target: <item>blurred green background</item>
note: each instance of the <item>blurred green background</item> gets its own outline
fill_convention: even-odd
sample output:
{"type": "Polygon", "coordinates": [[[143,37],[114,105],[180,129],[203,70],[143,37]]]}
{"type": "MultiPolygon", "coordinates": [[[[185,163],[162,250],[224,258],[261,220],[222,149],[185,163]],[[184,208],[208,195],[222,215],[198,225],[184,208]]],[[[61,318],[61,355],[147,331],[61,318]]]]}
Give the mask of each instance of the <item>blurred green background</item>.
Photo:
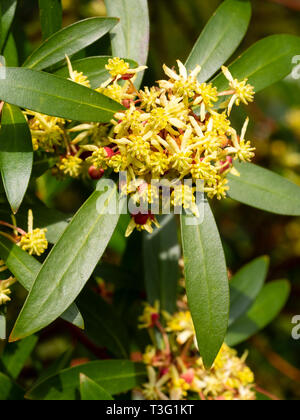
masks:
{"type": "MultiPolygon", "coordinates": [[[[245,347],[249,349],[249,364],[254,369],[258,385],[283,399],[300,399],[300,342],[291,338],[292,325],[291,320],[294,315],[300,315],[300,219],[276,216],[244,206],[226,199],[221,203],[214,203],[218,223],[223,240],[229,269],[233,272],[252,259],[265,254],[271,256],[270,280],[288,278],[292,284],[292,294],[287,306],[279,318],[263,332],[247,343],[245,347]]],[[[236,112],[233,116],[237,127],[241,126],[247,112],[251,119],[251,130],[248,134],[257,149],[256,163],[272,169],[300,185],[300,81],[290,77],[257,95],[255,104],[236,112]]],[[[173,66],[178,58],[184,61],[208,19],[221,2],[220,0],[149,0],[151,24],[151,40],[149,62],[149,70],[146,75],[145,84],[151,84],[163,76],[162,63],[173,66]]],[[[253,0],[253,17],[248,33],[237,54],[264,36],[279,33],[300,34],[300,0],[253,0]]],[[[73,335],[65,334],[65,330],[58,325],[47,330],[42,336],[33,357],[23,375],[23,383],[29,383],[35,376],[37,370],[77,343],[75,358],[92,357],[91,352],[76,342],[73,335]]],[[[67,213],[77,209],[89,192],[87,186],[79,182],[58,182],[48,174],[38,180],[37,193],[49,206],[54,206],[67,213]]],[[[41,36],[37,0],[20,0],[15,34],[20,51],[20,62],[40,41],[41,36]]],[[[78,19],[96,15],[105,15],[105,6],[103,0],[64,0],[64,26],[78,19]]],[[[106,255],[106,260],[118,262],[126,246],[123,236],[116,234],[106,255]]],[[[110,52],[107,39],[89,48],[89,55],[103,55],[110,52]]]]}

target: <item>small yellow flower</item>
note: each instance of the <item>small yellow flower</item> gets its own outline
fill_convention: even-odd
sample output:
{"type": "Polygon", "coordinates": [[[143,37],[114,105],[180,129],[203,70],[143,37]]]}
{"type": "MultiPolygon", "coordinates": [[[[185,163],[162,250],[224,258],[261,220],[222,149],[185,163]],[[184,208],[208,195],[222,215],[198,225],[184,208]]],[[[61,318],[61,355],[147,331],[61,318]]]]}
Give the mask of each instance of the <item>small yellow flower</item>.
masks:
{"type": "Polygon", "coordinates": [[[28,217],[28,233],[22,236],[18,244],[23,250],[28,252],[31,255],[35,255],[40,256],[47,250],[48,246],[48,242],[46,236],[47,229],[33,229],[33,215],[31,210],[29,210],[28,217]]]}
{"type": "Polygon", "coordinates": [[[16,279],[12,277],[9,278],[9,279],[2,281],[0,281],[0,306],[4,305],[10,301],[11,301],[10,297],[9,297],[11,293],[10,287],[16,282],[16,279]]]}
{"type": "Polygon", "coordinates": [[[58,165],[59,170],[66,175],[68,175],[72,177],[73,178],[77,178],[82,174],[83,168],[83,160],[78,157],[70,155],[69,155],[64,158],[61,161],[58,165]]]}
{"type": "Polygon", "coordinates": [[[139,323],[140,321],[139,327],[140,329],[151,328],[155,325],[155,322],[159,319],[160,315],[160,305],[158,301],[156,301],[154,305],[155,306],[152,306],[147,303],[146,302],[143,314],[139,318],[139,323]]]}
{"type": "Polygon", "coordinates": [[[230,114],[233,106],[235,103],[238,107],[242,101],[246,106],[249,102],[253,102],[255,93],[253,86],[247,83],[248,79],[241,81],[234,79],[232,75],[227,67],[223,66],[222,70],[225,76],[229,82],[230,87],[234,90],[235,93],[232,97],[228,106],[228,112],[230,116],[230,114]]]}
{"type": "Polygon", "coordinates": [[[68,56],[66,54],[66,58],[68,66],[70,78],[68,79],[78,84],[82,85],[86,87],[91,88],[91,85],[89,81],[87,76],[85,76],[81,71],[80,73],[75,70],[73,70],[71,62],[68,56]]]}
{"type": "Polygon", "coordinates": [[[117,57],[116,57],[112,59],[109,59],[108,63],[105,67],[110,73],[113,78],[114,78],[120,75],[124,75],[128,73],[130,69],[130,67],[129,63],[125,62],[125,61],[117,57]]]}

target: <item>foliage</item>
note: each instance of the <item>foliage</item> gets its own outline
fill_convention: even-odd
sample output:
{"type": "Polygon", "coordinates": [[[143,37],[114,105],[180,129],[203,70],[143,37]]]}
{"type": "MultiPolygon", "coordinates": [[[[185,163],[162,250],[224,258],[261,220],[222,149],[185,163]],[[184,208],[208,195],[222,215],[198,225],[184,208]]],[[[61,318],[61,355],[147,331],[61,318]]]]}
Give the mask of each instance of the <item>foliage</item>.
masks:
{"type": "Polygon", "coordinates": [[[39,0],[42,43],[25,56],[21,67],[16,64],[25,51],[15,35],[16,1],[6,0],[1,9],[0,45],[8,66],[0,67],[1,125],[0,134],[1,206],[0,258],[0,338],[6,341],[6,329],[10,332],[0,358],[0,399],[67,400],[111,400],[115,398],[176,399],[256,399],[254,379],[243,355],[240,359],[231,347],[246,342],[273,321],[285,306],[290,294],[290,284],[286,279],[266,283],[269,266],[268,257],[255,258],[233,276],[228,274],[228,251],[222,242],[214,213],[216,198],[227,204],[228,197],[240,203],[281,216],[300,216],[300,188],[296,183],[251,162],[255,154],[254,142],[246,140],[249,117],[244,124],[236,115],[236,107],[250,105],[257,93],[288,76],[294,68],[293,59],[299,52],[299,37],[285,34],[268,36],[253,45],[226,67],[246,34],[251,18],[251,2],[247,0],[225,0],[207,23],[184,65],[178,60],[179,71],[163,65],[168,80],[160,80],[157,86],[140,88],[146,68],[149,46],[149,15],[147,1],[106,0],[107,16],[87,18],[62,28],[63,10],[60,0],[39,0]],[[28,386],[19,377],[37,346],[41,331],[49,331],[53,325],[64,325],[90,356],[64,354],[28,386]],[[161,181],[191,179],[193,184],[176,189],[172,183],[170,203],[173,215],[154,215],[152,203],[166,205],[160,190],[150,183],[157,178],[161,181]],[[70,184],[81,190],[83,198],[67,216],[56,210],[51,197],[67,193],[70,184]],[[131,199],[135,206],[128,214],[118,214],[131,199]],[[11,309],[19,294],[22,302],[17,314],[11,309]],[[127,171],[127,181],[118,183],[118,172],[127,171]],[[202,201],[197,199],[198,181],[202,182],[202,201]],[[185,209],[177,218],[178,207],[185,209]]]}

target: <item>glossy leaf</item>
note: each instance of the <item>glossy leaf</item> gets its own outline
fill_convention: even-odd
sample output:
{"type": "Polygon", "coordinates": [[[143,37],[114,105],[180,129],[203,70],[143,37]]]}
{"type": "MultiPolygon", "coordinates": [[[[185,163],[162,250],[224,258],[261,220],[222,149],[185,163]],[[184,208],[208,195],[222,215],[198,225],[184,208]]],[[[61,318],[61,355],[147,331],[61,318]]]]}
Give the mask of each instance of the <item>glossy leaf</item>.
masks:
{"type": "Polygon", "coordinates": [[[109,122],[115,113],[123,108],[120,104],[101,94],[83,86],[57,76],[29,69],[21,68],[8,68],[6,70],[6,78],[0,80],[1,99],[6,102],[20,107],[29,109],[37,112],[72,120],[95,122],[109,122]]]}
{"type": "Polygon", "coordinates": [[[0,10],[1,14],[1,33],[0,50],[2,51],[5,44],[15,15],[17,4],[17,0],[1,0],[0,10]]]}
{"type": "Polygon", "coordinates": [[[263,286],[267,276],[269,265],[269,257],[262,257],[256,259],[242,268],[230,281],[230,309],[229,326],[240,317],[245,314],[250,307],[251,307],[263,286]]]}
{"type": "Polygon", "coordinates": [[[189,226],[186,224],[196,219],[189,216],[182,216],[181,222],[183,249],[184,254],[186,286],[189,306],[192,316],[195,328],[200,353],[204,361],[205,367],[211,367],[223,343],[227,330],[229,310],[229,289],[226,263],[219,233],[212,213],[208,203],[204,202],[204,217],[203,221],[189,226]]]}
{"type": "MultiPolygon", "coordinates": [[[[135,61],[140,65],[145,65],[148,57],[150,31],[149,14],[147,0],[105,0],[108,16],[115,16],[120,18],[120,22],[111,32],[111,40],[113,56],[122,57],[126,57],[135,61]]],[[[138,88],[142,80],[143,74],[139,73],[135,83],[138,88]]]]}
{"type": "Polygon", "coordinates": [[[0,133],[0,166],[2,178],[7,197],[13,212],[17,212],[22,202],[28,186],[31,174],[33,161],[33,151],[31,135],[27,122],[21,110],[14,106],[4,104],[2,112],[2,117],[0,133]]]}
{"type": "Polygon", "coordinates": [[[78,299],[78,306],[85,320],[85,329],[84,334],[97,346],[106,348],[118,358],[128,358],[128,346],[129,338],[125,326],[122,321],[115,313],[113,306],[104,301],[101,297],[85,289],[78,299]],[[102,334],[98,334],[100,330],[102,334]]]}
{"type": "Polygon", "coordinates": [[[80,376],[80,388],[81,400],[84,401],[92,401],[113,400],[113,397],[103,388],[95,382],[82,373],[80,376]]]}
{"type": "Polygon", "coordinates": [[[108,32],[118,23],[118,19],[112,18],[95,17],[80,21],[60,30],[49,38],[36,50],[32,54],[26,61],[23,66],[32,69],[39,70],[43,70],[64,60],[66,55],[70,56],[90,45],[96,41],[108,32]]]}
{"type": "MultiPolygon", "coordinates": [[[[299,54],[299,50],[300,38],[292,35],[272,35],[258,42],[251,47],[234,62],[229,68],[233,76],[240,80],[248,77],[249,83],[255,87],[255,91],[258,92],[284,78],[291,73],[294,66],[293,61],[294,56],[299,54]]],[[[228,89],[228,82],[221,73],[213,82],[218,88],[221,91],[228,89]]]]}
{"type": "Polygon", "coordinates": [[[244,204],[276,214],[294,216],[300,216],[300,187],[275,173],[250,163],[235,163],[235,167],[241,176],[228,175],[230,189],[228,193],[229,197],[244,204]]]}
{"type": "Polygon", "coordinates": [[[1,358],[1,362],[2,362],[5,368],[7,373],[14,379],[18,377],[32,352],[36,345],[39,338],[35,336],[31,336],[17,343],[9,344],[7,345],[3,354],[1,358]]]}
{"type": "MultiPolygon", "coordinates": [[[[108,60],[113,57],[107,56],[101,56],[97,57],[91,57],[72,61],[73,70],[80,72],[87,76],[92,88],[94,89],[98,88],[101,84],[110,78],[110,73],[105,69],[106,64],[107,66],[108,60]]],[[[62,77],[69,78],[69,71],[67,65],[55,71],[55,74],[62,77]]],[[[132,60],[125,59],[125,61],[129,63],[132,69],[133,68],[137,67],[137,63],[132,60]]]]}
{"type": "Polygon", "coordinates": [[[24,393],[22,389],[12,381],[9,377],[5,375],[0,372],[0,401],[16,401],[25,399],[23,397],[24,393]]]}
{"type": "Polygon", "coordinates": [[[3,51],[3,54],[5,58],[6,65],[12,67],[17,67],[19,64],[19,60],[18,53],[15,40],[14,41],[14,37],[12,33],[9,34],[9,35],[3,51]]]}
{"type": "Polygon", "coordinates": [[[60,239],[49,254],[38,275],[20,314],[10,338],[13,341],[23,338],[36,332],[47,326],[61,315],[75,300],[92,274],[104,251],[117,224],[119,217],[115,208],[117,200],[116,186],[112,189],[109,185],[108,192],[103,192],[107,186],[105,180],[99,182],[97,189],[89,198],[74,217],[60,239]],[[49,283],[49,276],[53,279],[49,283]],[[107,214],[110,210],[111,214],[107,214]]]}
{"type": "Polygon", "coordinates": [[[40,18],[43,38],[44,40],[48,38],[55,33],[61,29],[62,25],[62,5],[61,0],[39,0],[40,18]]]}
{"type": "Polygon", "coordinates": [[[203,68],[199,76],[199,81],[204,82],[211,78],[230,57],[235,51],[246,34],[251,17],[251,2],[246,0],[226,0],[221,5],[209,21],[201,34],[190,55],[186,63],[187,69],[192,70],[199,64],[203,68]]]}
{"type": "Polygon", "coordinates": [[[80,374],[86,375],[112,395],[116,395],[130,390],[142,384],[146,380],[146,374],[145,365],[134,363],[129,361],[109,360],[93,362],[73,368],[64,370],[57,375],[50,378],[34,388],[27,394],[27,398],[34,400],[76,400],[77,392],[80,386],[80,374]]]}
{"type": "Polygon", "coordinates": [[[178,242],[176,221],[173,215],[163,217],[160,221],[161,228],[157,230],[151,235],[145,234],[144,239],[144,263],[145,279],[148,301],[152,304],[159,300],[162,309],[167,311],[172,314],[176,309],[177,291],[179,278],[180,276],[178,262],[181,255],[181,250],[178,242]]]}
{"type": "Polygon", "coordinates": [[[285,305],[289,296],[290,290],[290,286],[288,280],[279,280],[270,283],[265,286],[255,302],[246,315],[240,318],[229,328],[226,341],[229,346],[235,346],[246,340],[263,329],[276,318],[285,305]]]}
{"type": "MultiPolygon", "coordinates": [[[[18,281],[28,292],[34,283],[35,279],[41,268],[41,264],[33,257],[28,254],[19,247],[3,237],[0,237],[0,255],[13,275],[17,278],[18,281]]],[[[84,322],[80,313],[74,303],[61,315],[62,319],[73,324],[79,328],[84,329],[84,322]]]]}

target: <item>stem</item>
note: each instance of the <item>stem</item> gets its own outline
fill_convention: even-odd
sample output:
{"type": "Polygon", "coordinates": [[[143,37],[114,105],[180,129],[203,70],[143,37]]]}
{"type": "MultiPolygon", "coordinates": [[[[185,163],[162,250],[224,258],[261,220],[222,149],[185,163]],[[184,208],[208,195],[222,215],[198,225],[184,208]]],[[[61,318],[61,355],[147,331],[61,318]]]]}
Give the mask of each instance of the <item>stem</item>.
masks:
{"type": "Polygon", "coordinates": [[[10,235],[6,233],[0,231],[0,236],[2,236],[8,239],[15,244],[19,241],[16,240],[16,238],[14,238],[10,235]]]}
{"type": "Polygon", "coordinates": [[[23,236],[27,234],[25,231],[20,228],[19,228],[8,223],[3,221],[0,221],[0,225],[7,227],[13,230],[18,232],[19,233],[23,236]]]}

